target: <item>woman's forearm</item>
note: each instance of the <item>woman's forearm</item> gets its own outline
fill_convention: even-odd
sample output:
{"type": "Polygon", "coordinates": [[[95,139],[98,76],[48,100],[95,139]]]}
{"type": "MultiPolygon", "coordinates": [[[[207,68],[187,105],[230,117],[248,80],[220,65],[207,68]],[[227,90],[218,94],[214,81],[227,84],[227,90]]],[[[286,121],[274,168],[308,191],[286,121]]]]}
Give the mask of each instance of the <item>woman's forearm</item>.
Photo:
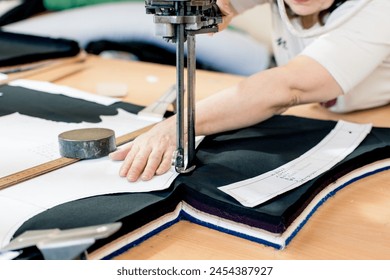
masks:
{"type": "Polygon", "coordinates": [[[301,104],[326,101],[334,98],[343,93],[341,88],[325,68],[315,61],[307,57],[298,57],[285,66],[274,68],[260,72],[245,79],[235,86],[228,88],[213,95],[197,103],[196,110],[196,135],[207,135],[240,128],[255,124],[269,118],[276,114],[280,114],[292,106],[301,104]]]}
{"type": "Polygon", "coordinates": [[[275,76],[274,70],[266,70],[268,71],[251,76],[235,86],[225,89],[197,103],[196,112],[196,133],[199,135],[207,135],[235,129],[252,125],[282,112],[292,104],[288,95],[291,93],[287,92],[288,85],[283,80],[280,75],[275,76]],[[275,80],[270,84],[269,79],[275,80]]]}

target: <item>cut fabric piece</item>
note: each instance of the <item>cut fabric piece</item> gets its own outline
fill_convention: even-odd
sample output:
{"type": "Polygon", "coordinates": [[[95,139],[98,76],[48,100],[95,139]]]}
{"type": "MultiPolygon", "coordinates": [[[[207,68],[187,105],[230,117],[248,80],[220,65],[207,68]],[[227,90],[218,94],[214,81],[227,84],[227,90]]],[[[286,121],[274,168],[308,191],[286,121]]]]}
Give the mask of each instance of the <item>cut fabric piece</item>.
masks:
{"type": "Polygon", "coordinates": [[[46,10],[41,0],[9,0],[5,1],[0,1],[0,8],[4,8],[0,10],[0,26],[13,23],[30,17],[39,13],[41,13],[46,10]]]}
{"type": "Polygon", "coordinates": [[[243,205],[249,207],[253,207],[261,204],[279,195],[287,192],[319,176],[323,173],[327,171],[342,160],[360,144],[371,130],[371,124],[358,124],[339,120],[333,130],[316,145],[308,151],[291,161],[275,169],[252,178],[225,186],[220,187],[219,189],[232,196],[243,205]]]}
{"type": "Polygon", "coordinates": [[[177,178],[176,183],[184,185],[188,194],[185,200],[198,209],[221,217],[274,233],[280,234],[287,230],[297,217],[320,191],[346,174],[375,161],[390,158],[390,136],[389,129],[375,127],[372,131],[356,150],[333,168],[321,175],[299,187],[287,193],[281,195],[259,206],[252,208],[243,207],[227,194],[221,194],[217,187],[247,179],[274,169],[296,158],[310,149],[324,138],[335,125],[335,121],[323,121],[287,116],[277,116],[260,124],[247,128],[206,138],[199,147],[197,169],[190,175],[182,175],[177,178]]]}
{"type": "Polygon", "coordinates": [[[0,67],[4,67],[24,64],[58,58],[72,57],[77,55],[80,51],[78,43],[72,40],[37,36],[0,31],[0,67]]]}
{"type": "Polygon", "coordinates": [[[369,135],[355,151],[330,170],[311,181],[287,193],[281,195],[259,206],[252,208],[244,207],[229,196],[217,189],[220,186],[246,179],[278,167],[304,153],[324,138],[336,124],[334,121],[323,121],[290,116],[277,116],[255,126],[207,137],[201,144],[197,153],[197,168],[190,174],[180,175],[168,190],[146,193],[126,193],[91,197],[59,205],[45,211],[29,220],[16,231],[15,237],[27,230],[50,228],[59,228],[63,229],[121,221],[123,225],[119,231],[107,240],[101,240],[91,247],[91,252],[126,234],[129,242],[121,248],[113,247],[99,258],[110,258],[139,243],[181,219],[186,219],[206,226],[280,249],[284,249],[319,206],[329,197],[354,180],[390,168],[390,129],[374,127],[369,135]]]}
{"type": "MultiPolygon", "coordinates": [[[[103,3],[50,13],[28,19],[4,26],[3,30],[11,32],[36,35],[57,38],[66,38],[78,42],[81,48],[95,54],[103,52],[117,51],[132,52],[141,60],[147,61],[164,62],[168,64],[174,63],[171,58],[175,56],[175,44],[163,40],[160,36],[156,36],[155,31],[156,26],[151,15],[145,13],[145,3],[141,1],[122,1],[114,3],[103,3]],[[155,53],[156,49],[163,53],[155,53]]],[[[196,53],[198,66],[205,69],[241,75],[250,75],[268,68],[270,64],[271,55],[265,44],[255,39],[250,35],[237,30],[228,29],[211,36],[207,34],[200,34],[196,36],[196,53]]],[[[131,53],[127,53],[128,57],[132,57],[131,53]]]]}
{"type": "MultiPolygon", "coordinates": [[[[13,187],[24,194],[29,193],[26,197],[18,194],[11,197],[7,189],[0,192],[0,203],[5,213],[11,209],[15,210],[12,216],[7,215],[0,223],[1,231],[7,231],[8,239],[19,235],[27,230],[48,229],[54,228],[67,229],[122,221],[123,226],[116,234],[105,240],[100,240],[90,248],[92,254],[104,245],[105,249],[97,258],[111,258],[122,251],[126,250],[182,219],[189,220],[199,224],[280,249],[286,247],[317,209],[339,190],[347,186],[353,181],[390,168],[390,129],[374,127],[361,144],[349,155],[331,169],[299,187],[254,208],[244,207],[233,198],[219,190],[218,187],[253,177],[279,167],[305,153],[322,140],[335,126],[337,122],[317,120],[290,116],[276,116],[268,120],[250,127],[206,137],[198,148],[196,156],[196,168],[191,174],[182,174],[166,189],[145,193],[136,192],[130,193],[127,185],[118,193],[111,192],[114,186],[112,177],[98,178],[105,183],[98,194],[92,179],[93,175],[85,175],[75,164],[70,180],[58,180],[55,172],[30,180],[28,189],[22,189],[23,182],[13,187]],[[75,179],[83,186],[94,185],[93,193],[76,200],[72,199],[51,204],[45,208],[42,197],[47,196],[52,197],[60,191],[72,196],[76,191],[70,191],[69,182],[75,179]],[[47,191],[54,195],[36,191],[49,181],[47,191]],[[126,234],[127,243],[118,245],[115,241],[126,234]],[[15,223],[16,215],[25,217],[19,223],[15,223]],[[38,214],[27,216],[32,211],[38,214]],[[29,209],[22,209],[26,203],[29,209]]],[[[107,105],[59,94],[50,94],[17,86],[3,85],[1,89],[0,104],[0,116],[6,118],[17,112],[26,118],[74,123],[85,121],[99,123],[100,119],[117,113],[118,108],[134,113],[138,112],[141,108],[127,103],[119,102],[107,105]],[[69,103],[74,110],[68,113],[69,103]]],[[[104,173],[97,170],[92,162],[81,162],[95,173],[104,173]]],[[[18,258],[35,258],[36,255],[26,252],[18,258]]],[[[65,171],[65,167],[56,171],[65,171]]]]}

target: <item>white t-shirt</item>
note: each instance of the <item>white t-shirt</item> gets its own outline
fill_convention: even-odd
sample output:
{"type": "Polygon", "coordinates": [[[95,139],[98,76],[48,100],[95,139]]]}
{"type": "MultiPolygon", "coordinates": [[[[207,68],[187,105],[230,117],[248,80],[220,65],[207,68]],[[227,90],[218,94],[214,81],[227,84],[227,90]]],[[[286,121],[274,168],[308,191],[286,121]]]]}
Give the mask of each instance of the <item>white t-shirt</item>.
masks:
{"type": "Polygon", "coordinates": [[[234,7],[239,13],[258,4],[271,2],[273,25],[273,43],[275,59],[278,65],[283,65],[297,55],[305,55],[311,57],[325,67],[340,85],[345,94],[337,98],[337,102],[328,109],[337,112],[346,112],[380,106],[390,103],[390,0],[348,0],[331,13],[326,19],[324,26],[316,25],[308,30],[303,31],[297,18],[289,22],[293,29],[281,19],[277,5],[271,0],[231,0],[234,7]],[[310,37],[302,37],[306,33],[311,33],[310,37]]]}

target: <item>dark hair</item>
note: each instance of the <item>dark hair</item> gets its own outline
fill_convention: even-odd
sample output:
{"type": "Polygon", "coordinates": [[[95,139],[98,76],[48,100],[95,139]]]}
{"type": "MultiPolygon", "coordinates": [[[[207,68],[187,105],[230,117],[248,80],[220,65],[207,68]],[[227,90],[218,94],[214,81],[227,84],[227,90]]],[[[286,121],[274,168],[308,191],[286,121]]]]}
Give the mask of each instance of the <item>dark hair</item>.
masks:
{"type": "MultiPolygon", "coordinates": [[[[335,0],[331,6],[327,9],[320,12],[319,15],[319,23],[322,25],[324,25],[324,20],[325,16],[330,14],[331,13],[337,8],[348,0],[335,0]]],[[[297,16],[291,9],[287,4],[285,4],[286,8],[286,11],[289,17],[297,17],[297,16]]]]}
{"type": "Polygon", "coordinates": [[[349,0],[335,0],[331,6],[327,9],[320,12],[319,17],[319,21],[321,25],[324,25],[324,17],[329,14],[331,13],[337,8],[345,2],[349,0]]]}

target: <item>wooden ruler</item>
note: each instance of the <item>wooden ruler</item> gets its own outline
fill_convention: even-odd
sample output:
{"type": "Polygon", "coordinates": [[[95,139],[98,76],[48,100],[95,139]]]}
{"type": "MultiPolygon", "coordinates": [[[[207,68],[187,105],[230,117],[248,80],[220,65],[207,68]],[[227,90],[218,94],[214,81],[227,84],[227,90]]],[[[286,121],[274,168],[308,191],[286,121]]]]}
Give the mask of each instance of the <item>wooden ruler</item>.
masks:
{"type": "MultiPolygon", "coordinates": [[[[7,188],[22,182],[39,176],[58,169],[80,161],[82,159],[78,159],[61,157],[57,159],[32,167],[12,174],[4,177],[0,178],[0,190],[7,188]]],[[[144,133],[154,126],[153,124],[116,138],[116,146],[119,146],[133,140],[138,136],[144,133]]]]}
{"type": "MultiPolygon", "coordinates": [[[[21,70],[14,73],[8,75],[8,78],[0,81],[0,85],[9,83],[14,80],[31,77],[31,76],[41,74],[46,74],[51,71],[61,67],[71,65],[75,65],[78,63],[85,62],[87,57],[85,51],[81,51],[77,56],[68,58],[61,58],[43,61],[35,63],[29,64],[31,66],[25,65],[19,66],[21,70]],[[28,70],[22,70],[26,68],[28,70]]],[[[5,71],[10,67],[3,67],[5,68],[0,67],[0,73],[5,71]]],[[[47,81],[53,82],[54,79],[48,78],[50,79],[44,79],[47,81]]],[[[62,72],[61,75],[65,75],[62,72]]]]}

